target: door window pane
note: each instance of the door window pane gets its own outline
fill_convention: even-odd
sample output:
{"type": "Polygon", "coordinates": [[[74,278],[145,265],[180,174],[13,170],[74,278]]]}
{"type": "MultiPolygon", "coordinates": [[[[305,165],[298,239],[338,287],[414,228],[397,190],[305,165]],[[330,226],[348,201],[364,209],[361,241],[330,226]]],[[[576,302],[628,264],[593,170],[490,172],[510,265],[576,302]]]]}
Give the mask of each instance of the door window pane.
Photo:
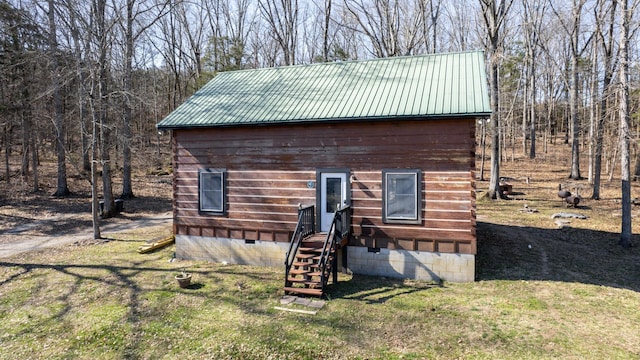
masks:
{"type": "Polygon", "coordinates": [[[342,185],[341,178],[337,177],[327,177],[326,180],[326,212],[331,213],[336,212],[341,204],[342,200],[342,185]]]}

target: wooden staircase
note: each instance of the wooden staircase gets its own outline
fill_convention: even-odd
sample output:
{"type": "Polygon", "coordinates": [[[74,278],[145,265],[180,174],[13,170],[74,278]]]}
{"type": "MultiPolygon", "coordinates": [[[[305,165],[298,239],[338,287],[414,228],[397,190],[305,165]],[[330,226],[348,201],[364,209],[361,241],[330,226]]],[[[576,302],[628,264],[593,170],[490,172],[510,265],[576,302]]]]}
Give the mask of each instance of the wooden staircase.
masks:
{"type": "Polygon", "coordinates": [[[287,294],[296,294],[310,296],[324,297],[329,278],[332,274],[333,283],[337,282],[337,251],[340,246],[345,245],[351,230],[351,208],[347,205],[335,212],[331,226],[327,233],[315,233],[315,211],[313,205],[298,209],[298,222],[285,258],[285,282],[283,290],[287,294]]]}
{"type": "Polygon", "coordinates": [[[298,249],[293,263],[286,280],[286,285],[283,289],[286,294],[297,294],[321,297],[323,296],[323,278],[328,278],[331,273],[335,251],[331,249],[328,259],[328,266],[321,270],[320,261],[327,233],[316,233],[302,240],[301,245],[298,249]]]}

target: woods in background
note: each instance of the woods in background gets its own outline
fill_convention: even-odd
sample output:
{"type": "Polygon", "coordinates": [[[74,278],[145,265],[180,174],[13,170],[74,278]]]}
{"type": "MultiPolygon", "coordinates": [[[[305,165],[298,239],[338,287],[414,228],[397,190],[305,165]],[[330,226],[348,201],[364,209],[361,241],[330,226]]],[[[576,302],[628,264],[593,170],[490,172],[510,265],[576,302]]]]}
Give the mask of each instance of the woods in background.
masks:
{"type": "MultiPolygon", "coordinates": [[[[157,143],[155,124],[218,72],[241,69],[481,49],[486,51],[493,116],[479,134],[487,133],[492,151],[490,192],[496,193],[500,162],[522,156],[533,158],[547,151],[547,143],[565,142],[572,161],[566,175],[574,180],[584,178],[580,158],[587,156],[587,179],[593,187],[592,199],[599,199],[601,175],[611,180],[618,170],[624,182],[626,167],[630,168],[629,181],[640,178],[640,159],[637,146],[640,132],[640,53],[638,47],[638,0],[575,0],[559,3],[549,0],[114,0],[0,0],[0,151],[3,155],[0,180],[29,182],[35,192],[39,190],[38,165],[40,158],[54,159],[59,164],[55,196],[65,196],[74,191],[67,186],[67,174],[82,174],[96,186],[95,198],[104,198],[104,217],[112,214],[114,197],[133,197],[132,158],[142,149],[153,148],[157,143]],[[122,179],[122,193],[113,195],[111,180],[116,176],[122,179]],[[9,162],[18,155],[22,160],[18,169],[9,162]]],[[[159,153],[152,165],[161,166],[162,160],[159,153]]]]}

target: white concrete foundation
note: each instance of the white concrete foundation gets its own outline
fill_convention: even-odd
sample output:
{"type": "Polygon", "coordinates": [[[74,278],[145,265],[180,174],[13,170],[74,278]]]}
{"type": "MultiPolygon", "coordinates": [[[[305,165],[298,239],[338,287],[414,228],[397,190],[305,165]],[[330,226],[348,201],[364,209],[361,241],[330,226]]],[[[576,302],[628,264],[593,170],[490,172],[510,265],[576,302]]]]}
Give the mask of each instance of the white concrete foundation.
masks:
{"type": "Polygon", "coordinates": [[[379,249],[379,252],[371,252],[365,247],[355,247],[349,246],[347,250],[347,262],[348,268],[352,273],[357,274],[424,280],[458,282],[471,282],[475,280],[475,256],[470,254],[460,254],[440,253],[400,250],[379,249]]]}
{"type": "MultiPolygon", "coordinates": [[[[357,274],[436,281],[442,280],[452,282],[472,282],[475,278],[475,256],[470,254],[457,254],[381,249],[377,252],[370,252],[368,248],[349,246],[347,250],[347,265],[350,272],[357,274]]],[[[278,267],[284,267],[284,259],[290,243],[285,243],[256,240],[254,244],[237,239],[181,235],[177,235],[175,239],[176,243],[176,258],[250,265],[278,267]]]]}
{"type": "Polygon", "coordinates": [[[238,264],[277,267],[284,267],[284,263],[286,252],[289,247],[289,243],[262,241],[256,240],[255,243],[248,243],[243,240],[224,238],[181,235],[176,235],[176,257],[182,259],[203,260],[216,262],[220,263],[225,262],[232,264],[238,264]]]}

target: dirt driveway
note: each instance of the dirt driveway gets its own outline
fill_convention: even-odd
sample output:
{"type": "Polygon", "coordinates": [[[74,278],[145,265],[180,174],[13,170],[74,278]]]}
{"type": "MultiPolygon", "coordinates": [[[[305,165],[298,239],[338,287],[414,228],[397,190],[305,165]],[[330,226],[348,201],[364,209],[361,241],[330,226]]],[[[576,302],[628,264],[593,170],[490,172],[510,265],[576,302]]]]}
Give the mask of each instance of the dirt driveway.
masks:
{"type": "MultiPolygon", "coordinates": [[[[0,258],[6,258],[20,253],[69,244],[75,243],[80,241],[92,239],[93,235],[92,223],[86,217],[72,214],[63,214],[33,221],[18,223],[10,227],[3,226],[0,230],[0,258]]],[[[171,212],[134,217],[122,217],[111,219],[100,225],[101,236],[108,238],[110,233],[115,233],[123,231],[148,227],[169,226],[172,220],[171,212]]]]}

